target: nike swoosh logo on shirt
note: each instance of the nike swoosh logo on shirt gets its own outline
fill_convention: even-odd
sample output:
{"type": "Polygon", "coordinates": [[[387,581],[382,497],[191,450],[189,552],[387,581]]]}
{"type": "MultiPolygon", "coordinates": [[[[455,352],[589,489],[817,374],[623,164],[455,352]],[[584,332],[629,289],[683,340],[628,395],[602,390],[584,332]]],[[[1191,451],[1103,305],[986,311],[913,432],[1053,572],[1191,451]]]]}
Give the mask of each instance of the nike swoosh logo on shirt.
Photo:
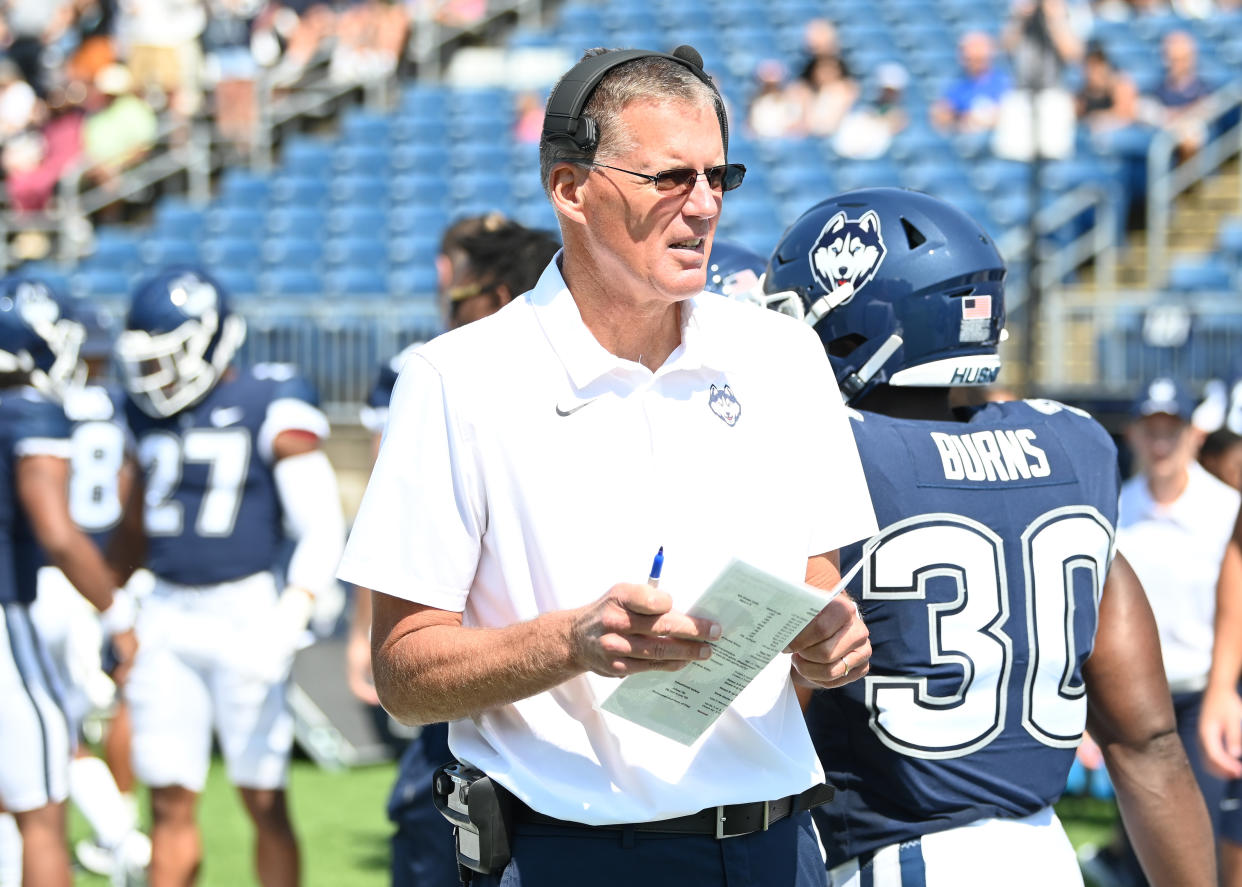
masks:
{"type": "Polygon", "coordinates": [[[240,421],[244,415],[244,410],[240,407],[219,407],[212,410],[210,417],[211,424],[216,427],[226,427],[234,424],[240,421]]]}
{"type": "Polygon", "coordinates": [[[594,398],[565,409],[559,404],[556,405],[556,412],[558,416],[566,417],[571,415],[595,402],[599,398],[594,398]]]}

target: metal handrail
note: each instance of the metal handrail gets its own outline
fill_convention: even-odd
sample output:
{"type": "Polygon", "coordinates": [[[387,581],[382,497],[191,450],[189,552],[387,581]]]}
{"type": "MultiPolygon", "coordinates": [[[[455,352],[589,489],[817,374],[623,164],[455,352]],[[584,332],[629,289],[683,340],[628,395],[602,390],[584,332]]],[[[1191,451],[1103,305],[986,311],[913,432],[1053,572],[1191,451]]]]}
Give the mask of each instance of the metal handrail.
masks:
{"type": "MultiPolygon", "coordinates": [[[[1097,286],[1106,289],[1115,289],[1117,278],[1117,249],[1118,211],[1113,194],[1105,185],[1085,183],[1059,196],[1034,214],[1033,225],[1009,231],[998,240],[997,247],[1006,261],[1011,262],[1028,255],[1032,244],[1031,228],[1039,238],[1051,234],[1092,208],[1095,212],[1092,226],[1085,232],[1049,254],[1042,256],[1038,271],[1038,284],[1045,289],[1061,286],[1066,275],[1089,262],[1095,263],[1097,286]]],[[[1012,311],[1024,303],[1026,293],[1007,293],[1007,310],[1012,311]]]]}
{"type": "MultiPolygon", "coordinates": [[[[1177,138],[1167,130],[1159,130],[1153,138],[1147,154],[1147,282],[1150,287],[1158,288],[1167,281],[1168,239],[1173,202],[1180,195],[1236,155],[1242,154],[1242,121],[1206,143],[1187,161],[1175,167],[1173,161],[1177,147],[1177,138]]],[[[1242,107],[1242,82],[1234,82],[1224,86],[1205,99],[1203,122],[1207,127],[1242,107]]]]}

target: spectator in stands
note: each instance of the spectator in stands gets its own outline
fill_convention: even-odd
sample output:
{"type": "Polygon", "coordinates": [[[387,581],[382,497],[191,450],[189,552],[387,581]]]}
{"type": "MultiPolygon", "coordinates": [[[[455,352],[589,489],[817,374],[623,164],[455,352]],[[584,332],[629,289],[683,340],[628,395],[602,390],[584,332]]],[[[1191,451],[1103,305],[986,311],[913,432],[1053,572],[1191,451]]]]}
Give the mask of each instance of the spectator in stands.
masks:
{"type": "Polygon", "coordinates": [[[755,73],[755,88],[747,113],[747,127],[756,138],[778,138],[803,134],[802,102],[792,94],[786,83],[787,72],[783,63],[774,59],[765,59],[757,65],[755,73]]]}
{"type": "Polygon", "coordinates": [[[88,100],[88,113],[83,126],[83,156],[87,164],[86,176],[96,183],[108,187],[114,186],[120,173],[127,167],[140,159],[153,146],[157,132],[157,120],[155,112],[145,100],[134,94],[134,82],[130,71],[123,65],[113,64],[100,71],[93,84],[93,94],[88,100]]]}
{"type": "Polygon", "coordinates": [[[74,21],[75,13],[73,0],[1,0],[0,5],[0,30],[7,55],[19,68],[23,77],[39,95],[45,92],[49,59],[45,57],[48,45],[66,33],[74,21]]]}
{"type": "Polygon", "coordinates": [[[248,150],[254,137],[257,118],[257,100],[255,88],[258,63],[251,49],[251,26],[259,11],[253,0],[207,0],[208,20],[203,34],[204,64],[204,82],[214,96],[212,109],[216,130],[221,138],[242,153],[248,150]]]}
{"type": "Polygon", "coordinates": [[[1092,40],[1088,45],[1085,58],[1083,83],[1076,97],[1078,119],[1094,137],[1134,124],[1137,118],[1138,104],[1137,87],[1129,76],[1115,67],[1100,43],[1092,40]]]}
{"type": "Polygon", "coordinates": [[[834,149],[842,156],[854,158],[869,158],[881,156],[887,152],[895,135],[907,126],[908,118],[903,102],[909,75],[904,67],[894,62],[880,64],[875,73],[877,96],[867,106],[850,112],[843,120],[833,142],[834,149]]]}
{"type": "Polygon", "coordinates": [[[1205,102],[1212,91],[1208,83],[1199,75],[1197,67],[1197,46],[1194,38],[1188,31],[1176,30],[1166,34],[1162,42],[1164,75],[1151,96],[1152,102],[1146,103],[1150,122],[1173,134],[1177,140],[1179,157],[1183,161],[1195,153],[1206,139],[1205,102]]]}
{"type": "Polygon", "coordinates": [[[138,89],[159,107],[166,108],[179,119],[187,119],[198,110],[202,99],[200,77],[202,55],[199,41],[207,22],[204,0],[118,0],[117,38],[129,51],[124,54],[138,89]]]}
{"type": "Polygon", "coordinates": [[[5,144],[3,163],[7,189],[12,206],[21,211],[38,211],[46,206],[60,178],[82,155],[82,110],[68,100],[69,89],[57,87],[49,92],[46,103],[47,119],[38,133],[29,133],[5,144]]]}
{"type": "Polygon", "coordinates": [[[859,94],[858,82],[851,76],[845,63],[838,55],[820,55],[813,57],[806,65],[790,88],[791,95],[801,108],[800,130],[812,136],[829,136],[836,132],[842,120],[855,104],[859,94]]]}
{"type": "Polygon", "coordinates": [[[24,131],[36,123],[39,111],[39,100],[30,83],[24,78],[18,65],[11,58],[0,58],[0,141],[6,140],[24,131]]]}
{"type": "Polygon", "coordinates": [[[840,56],[839,38],[835,26],[830,20],[823,18],[813,18],[806,23],[803,30],[803,43],[806,60],[827,56],[840,56]]]}
{"type": "Polygon", "coordinates": [[[527,90],[518,94],[515,103],[515,121],[513,131],[513,139],[520,144],[537,144],[540,137],[545,108],[542,100],[535,92],[527,90]]]}
{"type": "Polygon", "coordinates": [[[960,75],[950,83],[944,93],[933,105],[930,112],[932,123],[941,130],[969,134],[990,132],[996,123],[1000,101],[1012,88],[1012,80],[1008,73],[993,64],[994,45],[991,36],[981,31],[973,31],[963,35],[959,42],[960,75]]]}
{"type": "Polygon", "coordinates": [[[346,6],[337,13],[335,31],[336,41],[331,54],[330,73],[337,83],[362,83],[394,75],[404,51],[409,31],[409,18],[403,4],[369,1],[346,6]]]}

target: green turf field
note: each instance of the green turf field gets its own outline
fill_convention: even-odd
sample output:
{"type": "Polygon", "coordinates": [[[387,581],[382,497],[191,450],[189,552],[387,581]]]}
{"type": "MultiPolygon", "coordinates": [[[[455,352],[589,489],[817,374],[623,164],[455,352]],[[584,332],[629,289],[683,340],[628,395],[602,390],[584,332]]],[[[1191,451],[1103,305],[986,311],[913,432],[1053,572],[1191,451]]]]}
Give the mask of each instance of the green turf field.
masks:
{"type": "MultiPolygon", "coordinates": [[[[324,771],[306,760],[294,761],[290,789],[292,813],[301,841],[305,887],[385,887],[387,880],[389,826],[383,808],[396,768],[390,764],[339,772],[324,771]]],[[[200,882],[201,887],[257,887],[250,865],[250,828],[243,811],[218,762],[213,765],[200,809],[206,854],[200,882]]],[[[1057,808],[1074,844],[1106,842],[1117,816],[1113,803],[1089,798],[1065,798],[1057,808]]],[[[86,827],[75,811],[71,811],[70,824],[71,841],[88,835],[86,827]]],[[[83,873],[75,882],[83,887],[109,887],[106,879],[83,873]]]]}

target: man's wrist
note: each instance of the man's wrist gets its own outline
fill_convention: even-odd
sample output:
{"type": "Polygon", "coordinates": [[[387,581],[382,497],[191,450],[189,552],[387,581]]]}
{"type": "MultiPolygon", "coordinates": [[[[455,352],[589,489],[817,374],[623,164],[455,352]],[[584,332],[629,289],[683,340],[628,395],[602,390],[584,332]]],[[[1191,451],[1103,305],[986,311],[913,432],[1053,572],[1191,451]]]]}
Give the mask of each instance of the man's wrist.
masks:
{"type": "Polygon", "coordinates": [[[137,606],[133,595],[125,589],[114,590],[112,604],[105,610],[100,613],[100,624],[105,634],[109,636],[119,634],[132,629],[135,625],[137,606]]]}

